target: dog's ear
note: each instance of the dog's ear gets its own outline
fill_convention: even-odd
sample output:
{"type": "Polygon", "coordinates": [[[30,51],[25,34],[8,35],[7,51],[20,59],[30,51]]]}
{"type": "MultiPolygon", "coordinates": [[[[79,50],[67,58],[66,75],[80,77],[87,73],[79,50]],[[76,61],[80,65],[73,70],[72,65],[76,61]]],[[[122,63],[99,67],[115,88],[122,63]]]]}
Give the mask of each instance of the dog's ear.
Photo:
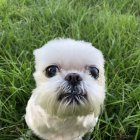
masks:
{"type": "Polygon", "coordinates": [[[33,51],[33,55],[35,56],[35,62],[38,58],[39,60],[39,56],[42,54],[39,53],[41,53],[40,49],[36,49],[33,51]]]}
{"type": "Polygon", "coordinates": [[[44,68],[44,65],[46,61],[45,55],[46,57],[46,49],[42,48],[38,48],[40,49],[35,49],[33,52],[33,54],[35,58],[35,69],[38,70],[44,68]]]}
{"type": "Polygon", "coordinates": [[[36,56],[38,52],[39,49],[35,49],[33,52],[33,55],[36,56]]]}
{"type": "Polygon", "coordinates": [[[36,82],[36,86],[38,86],[43,80],[44,82],[44,74],[42,73],[44,68],[44,61],[47,59],[44,59],[45,51],[41,48],[37,49],[36,48],[33,52],[33,54],[35,58],[35,71],[33,75],[36,82]]]}
{"type": "Polygon", "coordinates": [[[39,64],[37,63],[41,60],[39,60],[40,58],[38,57],[42,54],[40,54],[40,49],[35,49],[33,52],[33,54],[35,58],[35,67],[36,71],[39,64]]]}

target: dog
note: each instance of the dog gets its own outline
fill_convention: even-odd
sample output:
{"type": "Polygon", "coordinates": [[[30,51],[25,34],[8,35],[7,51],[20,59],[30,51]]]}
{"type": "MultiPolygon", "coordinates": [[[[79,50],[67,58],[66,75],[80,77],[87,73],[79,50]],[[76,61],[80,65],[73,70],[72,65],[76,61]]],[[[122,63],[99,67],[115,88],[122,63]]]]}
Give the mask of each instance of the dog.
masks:
{"type": "Polygon", "coordinates": [[[29,127],[36,135],[42,139],[47,140],[81,140],[82,138],[87,132],[92,131],[97,122],[101,110],[104,103],[105,95],[105,87],[104,64],[104,58],[102,52],[93,46],[91,43],[79,40],[59,38],[50,41],[42,47],[34,51],[35,61],[35,71],[33,75],[35,79],[36,83],[36,87],[33,91],[31,96],[27,104],[25,118],[26,122],[29,127]]]}

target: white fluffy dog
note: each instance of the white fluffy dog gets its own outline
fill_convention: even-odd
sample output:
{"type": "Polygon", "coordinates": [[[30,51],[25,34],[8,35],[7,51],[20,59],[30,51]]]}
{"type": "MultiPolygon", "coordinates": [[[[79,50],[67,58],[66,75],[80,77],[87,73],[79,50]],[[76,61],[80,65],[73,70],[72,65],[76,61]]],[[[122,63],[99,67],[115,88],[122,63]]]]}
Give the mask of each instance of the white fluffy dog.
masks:
{"type": "Polygon", "coordinates": [[[33,91],[33,93],[27,104],[26,113],[25,119],[30,129],[37,135],[41,138],[47,140],[78,140],[82,139],[83,135],[92,129],[95,125],[98,119],[99,114],[105,98],[105,88],[104,65],[104,59],[102,53],[97,49],[93,47],[91,43],[69,39],[57,39],[50,41],[41,48],[34,50],[35,60],[35,71],[34,76],[36,83],[36,87],[33,91]]]}

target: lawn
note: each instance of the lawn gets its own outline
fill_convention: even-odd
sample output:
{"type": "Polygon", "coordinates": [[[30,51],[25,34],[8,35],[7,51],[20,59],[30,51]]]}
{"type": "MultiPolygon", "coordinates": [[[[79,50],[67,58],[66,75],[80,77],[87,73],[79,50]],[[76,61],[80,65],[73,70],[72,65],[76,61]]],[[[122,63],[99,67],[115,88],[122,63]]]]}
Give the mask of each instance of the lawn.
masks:
{"type": "Polygon", "coordinates": [[[140,140],[140,0],[0,0],[0,140],[37,140],[37,138],[31,134],[24,120],[25,108],[28,100],[35,85],[32,74],[34,71],[34,64],[33,49],[40,47],[49,40],[59,37],[68,37],[88,41],[98,48],[102,51],[106,60],[105,68],[106,70],[106,96],[105,107],[95,128],[92,136],[94,140],[140,140]]]}

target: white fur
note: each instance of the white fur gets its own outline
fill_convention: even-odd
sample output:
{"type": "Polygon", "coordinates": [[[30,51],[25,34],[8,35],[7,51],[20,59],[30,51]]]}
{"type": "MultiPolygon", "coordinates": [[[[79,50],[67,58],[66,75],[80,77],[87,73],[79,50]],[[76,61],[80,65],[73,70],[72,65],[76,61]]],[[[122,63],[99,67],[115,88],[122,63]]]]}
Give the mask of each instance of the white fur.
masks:
{"type": "Polygon", "coordinates": [[[70,39],[58,39],[50,41],[41,48],[34,51],[35,59],[35,70],[34,76],[36,83],[36,89],[34,89],[31,97],[28,102],[26,110],[26,114],[25,118],[28,125],[33,131],[36,134],[41,138],[47,140],[79,140],[82,136],[96,125],[97,119],[99,115],[101,107],[103,104],[105,97],[105,88],[104,65],[104,61],[102,53],[98,49],[94,48],[91,44],[83,41],[77,41],[70,39]],[[75,104],[69,105],[67,103],[57,102],[57,96],[60,88],[65,88],[66,83],[64,78],[67,74],[72,72],[78,73],[81,76],[83,80],[81,84],[81,89],[86,90],[88,96],[89,102],[81,102],[81,105],[79,106],[75,104]],[[46,67],[53,64],[57,64],[60,68],[61,71],[55,76],[51,78],[46,78],[44,71],[46,67]],[[86,68],[86,67],[90,65],[95,65],[99,70],[99,78],[95,79],[91,76],[86,68]]]}

